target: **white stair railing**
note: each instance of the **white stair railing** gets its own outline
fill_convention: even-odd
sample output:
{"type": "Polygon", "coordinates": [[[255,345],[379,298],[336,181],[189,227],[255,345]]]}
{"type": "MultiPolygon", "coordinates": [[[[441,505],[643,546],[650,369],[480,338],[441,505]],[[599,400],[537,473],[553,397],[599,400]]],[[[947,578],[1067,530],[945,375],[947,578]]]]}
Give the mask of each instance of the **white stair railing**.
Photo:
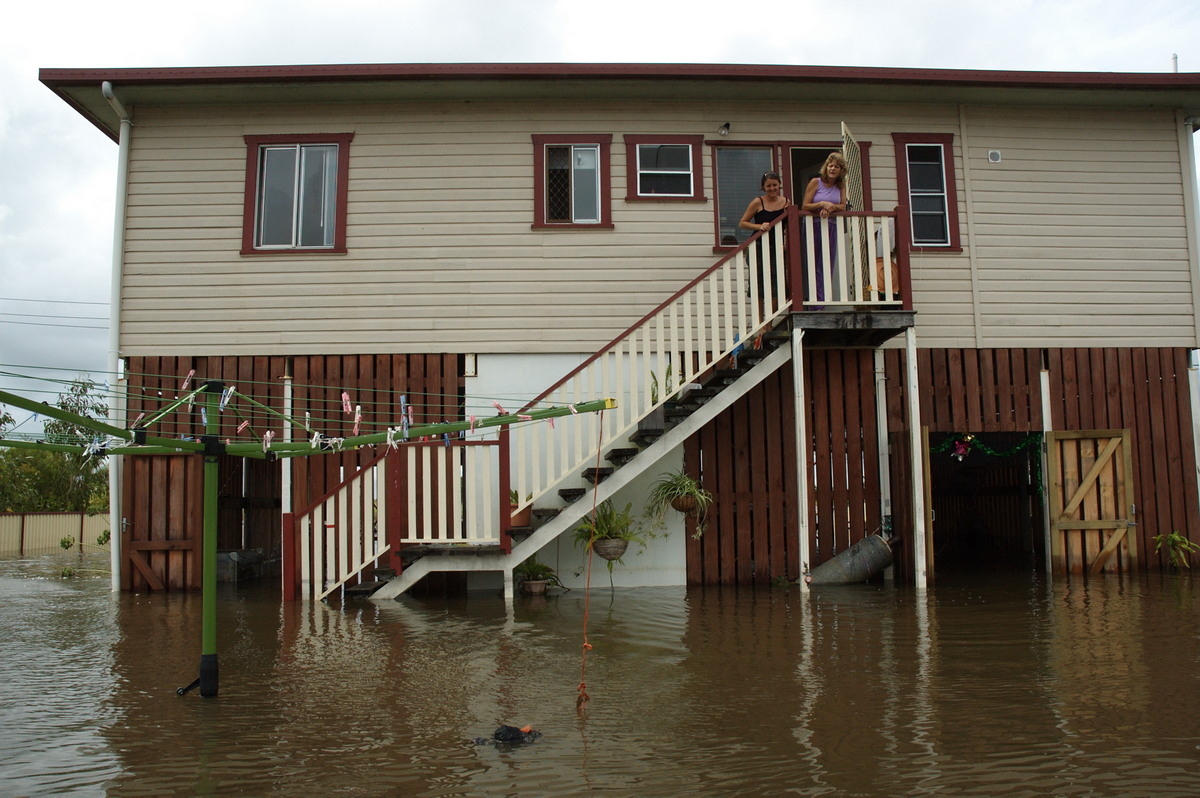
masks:
{"type": "Polygon", "coordinates": [[[393,452],[379,456],[316,502],[293,516],[292,533],[296,541],[300,597],[321,600],[344,585],[359,579],[366,567],[379,565],[380,558],[403,544],[491,544],[508,547],[501,528],[499,492],[500,446],[497,441],[406,442],[393,452]]]}
{"type": "Polygon", "coordinates": [[[591,396],[616,397],[616,410],[561,419],[554,429],[545,424],[517,426],[511,429],[512,462],[511,483],[527,505],[595,463],[599,451],[622,443],[642,420],[739,347],[749,345],[768,323],[791,306],[786,294],[783,224],[776,224],[715,264],[535,400],[530,406],[574,403],[591,396]]]}
{"type": "Polygon", "coordinates": [[[293,533],[297,536],[300,594],[305,599],[322,599],[357,575],[370,563],[375,562],[391,549],[383,534],[381,520],[387,511],[386,459],[381,455],[323,497],[294,516],[293,533]]]}

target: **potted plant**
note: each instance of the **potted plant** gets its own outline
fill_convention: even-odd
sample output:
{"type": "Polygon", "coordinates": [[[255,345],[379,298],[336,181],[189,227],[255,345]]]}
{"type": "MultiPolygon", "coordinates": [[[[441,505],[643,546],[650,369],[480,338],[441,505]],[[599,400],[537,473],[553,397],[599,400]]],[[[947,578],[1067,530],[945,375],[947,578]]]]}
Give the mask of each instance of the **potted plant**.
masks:
{"type": "Polygon", "coordinates": [[[1157,535],[1153,537],[1155,544],[1155,554],[1159,554],[1160,550],[1165,549],[1167,553],[1169,564],[1176,568],[1190,568],[1189,558],[1190,554],[1200,551],[1200,545],[1195,544],[1176,530],[1168,535],[1157,535]]]}
{"type": "Polygon", "coordinates": [[[694,479],[681,469],[674,472],[667,472],[660,475],[652,485],[647,504],[647,514],[661,521],[668,506],[686,515],[692,515],[697,518],[695,537],[699,537],[704,531],[704,522],[713,500],[712,494],[706,490],[694,479]]]}
{"type": "Polygon", "coordinates": [[[585,550],[590,549],[608,561],[608,567],[611,572],[613,562],[619,562],[630,542],[645,546],[645,537],[634,526],[634,518],[631,503],[619,510],[609,499],[597,506],[595,514],[586,518],[576,527],[574,537],[576,545],[583,546],[585,550]]]}
{"type": "MultiPolygon", "coordinates": [[[[532,505],[527,505],[519,511],[517,510],[521,503],[518,491],[512,489],[509,493],[510,501],[511,523],[511,527],[527,527],[531,525],[532,521],[532,505]]],[[[533,497],[530,493],[526,498],[527,501],[533,497]]]]}
{"type": "Polygon", "coordinates": [[[540,562],[534,554],[513,569],[513,576],[522,592],[530,594],[543,594],[548,587],[562,587],[554,570],[549,566],[540,562]]]}
{"type": "Polygon", "coordinates": [[[638,423],[638,431],[651,435],[660,435],[665,431],[666,419],[666,406],[672,403],[676,396],[672,394],[672,366],[668,364],[664,377],[662,388],[668,395],[667,401],[663,405],[659,405],[660,387],[658,376],[654,371],[650,371],[650,397],[652,408],[638,423]]]}

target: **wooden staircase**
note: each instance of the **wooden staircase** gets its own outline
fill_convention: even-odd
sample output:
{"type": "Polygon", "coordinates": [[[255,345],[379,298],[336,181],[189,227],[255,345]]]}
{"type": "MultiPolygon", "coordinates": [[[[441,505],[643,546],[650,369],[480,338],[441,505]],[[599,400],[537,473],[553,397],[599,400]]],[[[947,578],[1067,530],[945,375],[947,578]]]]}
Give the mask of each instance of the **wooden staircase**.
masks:
{"type": "Polygon", "coordinates": [[[762,337],[758,347],[741,350],[735,362],[703,375],[700,388],[685,392],[678,403],[666,410],[664,425],[641,425],[624,441],[617,442],[603,451],[603,458],[613,466],[585,469],[578,474],[579,485],[557,489],[561,506],[534,507],[534,526],[509,529],[515,544],[508,555],[493,546],[489,550],[456,546],[410,549],[413,559],[396,578],[382,585],[371,597],[378,600],[396,598],[431,572],[503,571],[506,596],[511,597],[513,568],[562,534],[575,528],[595,504],[603,501],[658,464],[661,459],[791,359],[787,315],[783,314],[776,327],[762,337]]]}
{"type": "MultiPolygon", "coordinates": [[[[397,492],[387,518],[380,508],[369,518],[368,486],[385,482],[380,475],[367,480],[337,507],[312,510],[307,530],[325,539],[295,544],[318,562],[348,563],[351,568],[309,577],[306,596],[317,598],[339,588],[347,591],[375,561],[360,558],[386,551],[383,540],[397,541],[389,563],[403,567],[371,597],[381,599],[398,597],[430,572],[501,571],[507,596],[512,594],[511,569],[563,533],[573,529],[594,504],[614,495],[790,359],[792,329],[804,329],[805,339],[850,340],[869,346],[912,323],[911,300],[897,302],[890,282],[885,293],[872,288],[877,239],[882,253],[890,250],[889,222],[905,234],[904,212],[843,214],[838,220],[838,263],[817,268],[812,245],[817,233],[829,240],[829,228],[794,210],[723,257],[517,413],[550,406],[562,408],[601,397],[615,398],[615,408],[560,418],[557,430],[548,424],[514,424],[495,441],[472,444],[495,447],[478,456],[479,473],[431,494],[457,497],[449,513],[438,505],[439,518],[415,518],[434,510],[414,510],[415,503],[431,504],[409,487],[408,507],[397,492]],[[532,506],[534,522],[528,527],[510,528],[509,506],[493,495],[497,481],[503,498],[511,491],[527,498],[515,511],[532,506]],[[790,295],[798,286],[823,284],[823,307],[838,313],[803,313],[805,298],[790,295]],[[402,512],[408,527],[425,524],[424,534],[400,539],[387,530],[402,512]],[[361,541],[346,547],[340,540],[343,525],[361,541]],[[359,503],[343,516],[342,505],[359,503]],[[793,245],[784,247],[784,229],[793,245]]],[[[425,466],[426,480],[470,471],[467,467],[425,466]]],[[[900,287],[906,298],[909,290],[907,251],[899,250],[900,287]]],[[[387,472],[388,485],[410,479],[387,472]]]]}

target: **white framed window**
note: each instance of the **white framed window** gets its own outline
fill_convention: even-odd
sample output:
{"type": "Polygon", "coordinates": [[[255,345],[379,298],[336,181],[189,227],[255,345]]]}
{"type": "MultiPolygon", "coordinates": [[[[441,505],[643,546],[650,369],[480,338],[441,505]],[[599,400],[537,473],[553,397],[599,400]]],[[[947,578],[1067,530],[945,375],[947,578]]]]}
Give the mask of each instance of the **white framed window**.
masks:
{"type": "Polygon", "coordinates": [[[943,147],[939,144],[918,144],[908,143],[906,147],[906,159],[908,171],[910,207],[913,244],[921,246],[946,246],[950,244],[943,147]]]}
{"type": "Polygon", "coordinates": [[[705,200],[700,167],[703,137],[698,136],[644,135],[625,135],[627,169],[626,174],[627,190],[626,201],[672,201],[705,200]]]}
{"type": "Polygon", "coordinates": [[[294,136],[246,136],[247,166],[242,254],[272,252],[345,252],[348,149],[352,134],[304,135],[294,136]]]}
{"type": "Polygon", "coordinates": [[[533,228],[582,228],[611,227],[611,196],[610,161],[611,135],[534,135],[533,139],[535,178],[533,228]]]}
{"type": "Polygon", "coordinates": [[[893,134],[896,151],[898,171],[897,177],[902,199],[907,205],[911,244],[914,249],[934,251],[961,251],[953,166],[953,139],[951,134],[893,134]]]}

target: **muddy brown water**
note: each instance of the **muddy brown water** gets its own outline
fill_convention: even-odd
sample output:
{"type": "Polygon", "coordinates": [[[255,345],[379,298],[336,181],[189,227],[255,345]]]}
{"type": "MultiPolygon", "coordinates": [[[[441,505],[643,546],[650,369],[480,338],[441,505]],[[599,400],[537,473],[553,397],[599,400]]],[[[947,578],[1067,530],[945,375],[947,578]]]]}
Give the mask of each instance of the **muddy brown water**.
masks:
{"type": "MultiPolygon", "coordinates": [[[[63,580],[56,574],[77,555],[0,561],[0,795],[415,795],[646,795],[1107,796],[1200,794],[1200,596],[1194,577],[1162,575],[1051,582],[1029,574],[948,579],[923,594],[890,584],[822,588],[805,597],[796,589],[593,589],[589,611],[590,652],[581,674],[583,591],[517,599],[510,613],[497,595],[372,602],[282,604],[270,584],[222,590],[219,605],[220,697],[176,696],[198,670],[200,595],[111,595],[103,573],[63,580]],[[503,723],[533,724],[544,736],[532,744],[509,749],[472,742],[503,723]],[[575,710],[581,680],[591,698],[582,714],[575,710]]],[[[82,566],[104,569],[103,558],[82,566]]]]}

